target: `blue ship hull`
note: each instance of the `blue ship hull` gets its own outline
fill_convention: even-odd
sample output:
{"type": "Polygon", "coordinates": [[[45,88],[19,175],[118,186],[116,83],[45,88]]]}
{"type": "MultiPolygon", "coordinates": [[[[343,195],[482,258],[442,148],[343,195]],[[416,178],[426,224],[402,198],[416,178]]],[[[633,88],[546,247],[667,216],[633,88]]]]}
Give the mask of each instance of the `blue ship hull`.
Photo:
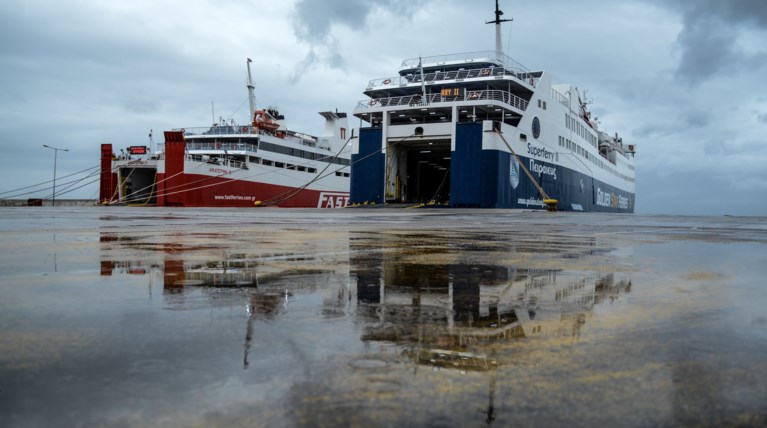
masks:
{"type": "MultiPolygon", "coordinates": [[[[483,127],[481,122],[456,123],[455,136],[455,149],[450,152],[449,178],[450,182],[449,205],[456,208],[501,208],[546,209],[543,198],[520,164],[525,166],[550,198],[558,201],[556,210],[634,213],[635,195],[608,184],[594,179],[591,174],[566,168],[559,164],[522,156],[516,158],[509,151],[482,149],[483,127]]],[[[358,154],[352,154],[350,203],[355,204],[374,203],[385,204],[384,192],[386,159],[382,151],[382,128],[361,128],[358,154]]]]}

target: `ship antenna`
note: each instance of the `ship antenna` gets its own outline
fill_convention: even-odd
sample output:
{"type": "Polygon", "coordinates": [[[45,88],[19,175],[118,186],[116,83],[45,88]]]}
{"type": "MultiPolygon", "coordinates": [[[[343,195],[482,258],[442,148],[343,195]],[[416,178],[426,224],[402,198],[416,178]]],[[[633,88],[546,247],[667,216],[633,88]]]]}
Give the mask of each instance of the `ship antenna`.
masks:
{"type": "Polygon", "coordinates": [[[248,79],[247,86],[248,90],[249,110],[250,115],[248,120],[252,121],[254,116],[255,110],[255,97],[254,93],[255,87],[252,81],[250,65],[253,59],[247,58],[247,65],[248,79]]]}
{"type": "Polygon", "coordinates": [[[499,7],[499,0],[496,0],[495,19],[491,21],[487,21],[486,24],[495,24],[496,54],[497,60],[503,64],[504,62],[504,56],[502,47],[501,30],[501,22],[510,22],[514,19],[500,19],[503,14],[499,7]]]}

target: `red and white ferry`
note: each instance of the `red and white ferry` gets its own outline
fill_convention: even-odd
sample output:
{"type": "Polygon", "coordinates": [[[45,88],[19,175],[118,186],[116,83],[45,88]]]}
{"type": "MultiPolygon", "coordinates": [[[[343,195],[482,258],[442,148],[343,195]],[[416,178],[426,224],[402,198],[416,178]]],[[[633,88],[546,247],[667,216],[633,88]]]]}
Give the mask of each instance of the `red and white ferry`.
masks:
{"type": "Polygon", "coordinates": [[[248,85],[251,123],[242,126],[229,119],[208,127],[178,129],[165,132],[165,144],[154,150],[150,132],[150,146],[131,146],[116,153],[111,144],[101,144],[100,204],[116,204],[199,207],[243,207],[266,206],[321,208],[345,207],[349,199],[350,173],[349,137],[346,113],[326,111],[320,113],[326,120],[324,137],[316,137],[289,129],[285,126],[284,118],[275,108],[255,109],[254,86],[250,77],[250,59],[248,59],[248,85]]]}

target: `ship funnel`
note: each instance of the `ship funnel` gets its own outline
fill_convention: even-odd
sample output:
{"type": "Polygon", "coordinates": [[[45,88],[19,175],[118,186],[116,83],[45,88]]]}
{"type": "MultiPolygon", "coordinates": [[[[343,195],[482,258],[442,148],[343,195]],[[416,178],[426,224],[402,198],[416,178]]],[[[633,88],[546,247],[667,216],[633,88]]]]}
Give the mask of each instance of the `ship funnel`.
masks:
{"type": "Polygon", "coordinates": [[[350,136],[348,133],[349,128],[348,125],[347,114],[342,112],[327,111],[318,113],[326,119],[325,127],[324,138],[332,143],[330,145],[332,150],[337,150],[343,145],[350,136]]]}
{"type": "Polygon", "coordinates": [[[346,134],[348,128],[347,113],[327,111],[318,113],[326,119],[324,137],[336,137],[344,140],[349,137],[346,134]]]}

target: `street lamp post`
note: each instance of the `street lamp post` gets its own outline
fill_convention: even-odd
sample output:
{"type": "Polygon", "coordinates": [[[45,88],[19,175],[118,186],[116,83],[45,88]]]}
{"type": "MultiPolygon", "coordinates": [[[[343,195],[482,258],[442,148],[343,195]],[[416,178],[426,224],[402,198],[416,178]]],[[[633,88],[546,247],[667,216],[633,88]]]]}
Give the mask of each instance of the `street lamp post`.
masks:
{"type": "Polygon", "coordinates": [[[56,184],[56,171],[57,155],[58,151],[69,151],[68,149],[64,149],[52,147],[44,144],[43,147],[45,147],[54,150],[54,170],[53,183],[53,187],[52,206],[55,206],[56,184]]]}

